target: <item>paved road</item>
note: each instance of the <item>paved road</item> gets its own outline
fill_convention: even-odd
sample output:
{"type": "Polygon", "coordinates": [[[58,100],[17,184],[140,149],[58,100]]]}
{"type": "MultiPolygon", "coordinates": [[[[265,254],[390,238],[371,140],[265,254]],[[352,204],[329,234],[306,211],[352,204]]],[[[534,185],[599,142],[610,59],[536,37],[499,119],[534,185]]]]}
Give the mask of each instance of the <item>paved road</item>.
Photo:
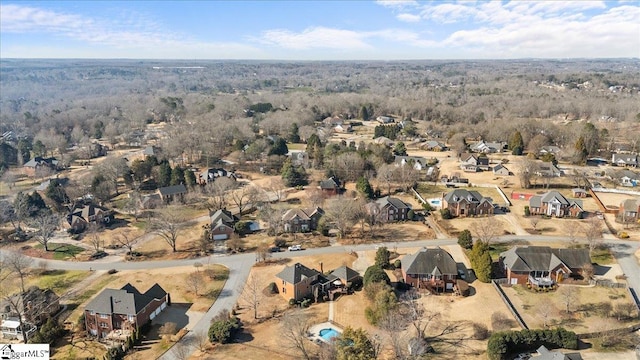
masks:
{"type": "MultiPolygon", "coordinates": [[[[159,268],[167,268],[192,265],[197,262],[219,264],[229,268],[229,278],[223,288],[219,297],[209,310],[195,326],[184,338],[183,344],[194,340],[196,334],[207,330],[212,318],[223,309],[231,310],[236,303],[242,288],[256,259],[253,253],[224,256],[216,255],[203,258],[191,259],[137,262],[70,262],[54,260],[37,259],[37,263],[46,263],[49,269],[72,270],[107,270],[111,269],[122,270],[139,270],[159,268]]],[[[431,239],[422,241],[406,242],[384,242],[376,244],[369,244],[349,246],[335,246],[311,249],[295,252],[274,253],[272,258],[293,258],[312,255],[330,254],[372,250],[381,245],[391,248],[404,248],[426,246],[443,246],[456,244],[457,239],[431,239]]],[[[627,275],[627,280],[630,287],[640,290],[640,266],[634,254],[640,247],[640,242],[631,241],[609,240],[608,243],[623,272],[627,275]]],[[[542,243],[564,241],[568,241],[567,237],[525,236],[511,235],[501,237],[497,241],[527,240],[531,243],[542,243]]],[[[178,348],[173,348],[160,358],[166,360],[178,358],[178,348]]],[[[187,347],[190,353],[194,351],[195,347],[187,347]]],[[[0,254],[8,252],[0,249],[0,254]]]]}

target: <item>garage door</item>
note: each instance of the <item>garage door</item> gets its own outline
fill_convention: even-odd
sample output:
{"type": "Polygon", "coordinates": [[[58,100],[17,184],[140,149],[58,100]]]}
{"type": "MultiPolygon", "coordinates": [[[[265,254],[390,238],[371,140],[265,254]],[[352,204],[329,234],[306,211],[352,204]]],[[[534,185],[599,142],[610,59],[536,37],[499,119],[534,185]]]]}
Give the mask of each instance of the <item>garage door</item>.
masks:
{"type": "Polygon", "coordinates": [[[160,308],[162,310],[164,310],[166,308],[167,304],[166,302],[162,304],[160,308]]]}
{"type": "Polygon", "coordinates": [[[213,236],[213,240],[226,240],[228,237],[228,235],[226,234],[218,234],[213,236]]]}
{"type": "Polygon", "coordinates": [[[153,313],[151,313],[150,316],[150,320],[153,320],[156,316],[155,312],[153,313]]]}

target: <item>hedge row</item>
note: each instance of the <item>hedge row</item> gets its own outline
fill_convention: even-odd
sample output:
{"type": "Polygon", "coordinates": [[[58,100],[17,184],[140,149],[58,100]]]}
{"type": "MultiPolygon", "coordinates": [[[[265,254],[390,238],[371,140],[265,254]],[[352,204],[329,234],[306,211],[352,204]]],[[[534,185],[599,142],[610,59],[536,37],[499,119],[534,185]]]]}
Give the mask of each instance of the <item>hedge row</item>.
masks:
{"type": "Polygon", "coordinates": [[[505,359],[508,353],[512,353],[535,350],[543,345],[550,349],[557,348],[574,349],[578,349],[578,337],[574,332],[568,331],[562,328],[547,330],[536,329],[532,330],[512,331],[497,332],[492,334],[488,340],[487,351],[490,360],[500,360],[505,359]]]}

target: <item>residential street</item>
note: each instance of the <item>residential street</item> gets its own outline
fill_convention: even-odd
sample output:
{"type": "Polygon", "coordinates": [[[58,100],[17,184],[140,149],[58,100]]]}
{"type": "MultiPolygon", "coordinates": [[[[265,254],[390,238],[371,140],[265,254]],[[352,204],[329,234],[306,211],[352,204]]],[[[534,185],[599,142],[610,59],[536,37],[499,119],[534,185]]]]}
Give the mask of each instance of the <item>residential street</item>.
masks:
{"type": "MultiPolygon", "coordinates": [[[[48,269],[73,270],[139,270],[161,268],[167,268],[192,265],[197,262],[204,264],[219,264],[229,268],[229,277],[216,301],[192,330],[181,341],[185,344],[190,344],[198,332],[207,331],[212,318],[223,309],[231,310],[237,301],[243,286],[256,259],[254,253],[231,255],[214,255],[202,258],[192,259],[137,262],[115,262],[106,260],[90,262],[71,262],[55,260],[36,259],[38,263],[46,262],[48,269]]],[[[457,239],[431,239],[422,241],[406,242],[389,242],[373,244],[346,246],[337,246],[309,249],[301,251],[274,253],[272,258],[293,258],[313,255],[330,254],[359,251],[375,250],[376,246],[385,246],[389,248],[412,248],[424,246],[438,246],[453,245],[457,243],[457,239]]],[[[633,241],[608,240],[607,244],[611,247],[613,254],[627,278],[628,283],[631,288],[640,289],[640,266],[634,254],[640,247],[640,243],[633,241]]],[[[526,240],[534,244],[543,244],[549,242],[568,241],[565,237],[525,236],[511,235],[500,237],[498,241],[526,240]]],[[[177,358],[176,349],[172,348],[160,358],[168,360],[177,358]]],[[[189,352],[193,352],[195,348],[189,347],[189,352]]],[[[7,250],[0,250],[4,254],[7,250]]]]}

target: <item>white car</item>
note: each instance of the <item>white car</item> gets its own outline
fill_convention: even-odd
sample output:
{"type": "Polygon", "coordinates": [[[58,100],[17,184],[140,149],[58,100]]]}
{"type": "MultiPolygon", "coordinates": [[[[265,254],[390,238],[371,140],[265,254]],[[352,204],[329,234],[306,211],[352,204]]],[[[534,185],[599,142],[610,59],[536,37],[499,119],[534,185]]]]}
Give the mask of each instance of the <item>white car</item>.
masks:
{"type": "Polygon", "coordinates": [[[300,245],[291,245],[293,246],[289,246],[288,249],[290,251],[300,251],[302,250],[302,246],[300,245]]]}

